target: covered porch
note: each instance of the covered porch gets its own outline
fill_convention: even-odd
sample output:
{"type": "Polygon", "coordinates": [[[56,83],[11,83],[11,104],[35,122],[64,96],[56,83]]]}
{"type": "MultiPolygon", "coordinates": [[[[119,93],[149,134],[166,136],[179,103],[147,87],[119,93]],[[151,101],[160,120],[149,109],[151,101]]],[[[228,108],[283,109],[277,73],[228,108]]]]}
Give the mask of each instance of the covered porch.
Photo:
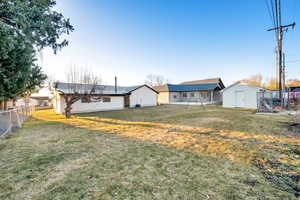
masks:
{"type": "Polygon", "coordinates": [[[171,92],[170,95],[170,103],[173,104],[192,104],[196,105],[207,104],[213,104],[220,103],[222,100],[221,95],[219,91],[213,90],[215,91],[201,91],[181,92],[171,92]]]}

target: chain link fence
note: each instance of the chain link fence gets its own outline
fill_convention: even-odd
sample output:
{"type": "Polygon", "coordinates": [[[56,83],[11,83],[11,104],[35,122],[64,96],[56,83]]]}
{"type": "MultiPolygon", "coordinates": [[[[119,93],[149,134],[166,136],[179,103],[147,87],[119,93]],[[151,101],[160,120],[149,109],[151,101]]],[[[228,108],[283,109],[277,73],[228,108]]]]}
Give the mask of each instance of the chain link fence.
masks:
{"type": "Polygon", "coordinates": [[[0,136],[4,136],[11,132],[16,130],[22,127],[23,122],[30,117],[35,110],[35,107],[33,106],[21,106],[5,111],[0,111],[0,136]]]}
{"type": "Polygon", "coordinates": [[[296,92],[289,92],[288,97],[288,103],[291,105],[300,105],[300,92],[298,91],[296,92]]]}
{"type": "MultiPolygon", "coordinates": [[[[279,93],[276,91],[262,91],[257,93],[257,106],[258,112],[276,112],[281,106],[281,102],[279,97],[279,93]]],[[[283,93],[284,106],[287,106],[288,102],[287,93],[283,93]]]]}

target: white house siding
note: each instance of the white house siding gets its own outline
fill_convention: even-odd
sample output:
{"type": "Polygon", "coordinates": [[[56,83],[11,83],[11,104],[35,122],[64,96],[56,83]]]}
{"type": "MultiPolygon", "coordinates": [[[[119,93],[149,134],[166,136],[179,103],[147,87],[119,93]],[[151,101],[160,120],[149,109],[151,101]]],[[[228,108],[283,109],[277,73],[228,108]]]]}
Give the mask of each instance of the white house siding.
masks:
{"type": "Polygon", "coordinates": [[[54,95],[53,102],[53,106],[57,113],[63,114],[64,113],[65,105],[65,101],[63,97],[57,93],[54,95]]]}
{"type": "Polygon", "coordinates": [[[112,102],[98,102],[82,103],[81,100],[80,100],[76,102],[72,105],[72,113],[76,113],[93,112],[109,110],[119,110],[124,108],[124,97],[122,96],[117,96],[115,97],[110,97],[111,101],[112,102]]]}
{"type": "Polygon", "coordinates": [[[28,98],[27,100],[24,98],[20,99],[19,98],[16,102],[16,106],[25,106],[26,104],[26,100],[28,104],[28,105],[33,106],[37,106],[39,105],[39,101],[35,99],[28,98]]]}
{"type": "MultiPolygon", "coordinates": [[[[122,96],[113,96],[115,97],[110,97],[111,101],[112,102],[98,102],[82,103],[81,100],[79,100],[72,105],[72,113],[78,113],[93,112],[111,110],[119,110],[124,108],[124,97],[122,96]]],[[[57,100],[56,108],[55,108],[58,113],[62,114],[64,113],[65,103],[64,98],[62,98],[59,94],[57,100]]]]}
{"type": "Polygon", "coordinates": [[[54,94],[52,98],[52,102],[54,110],[56,110],[59,114],[58,109],[58,103],[59,101],[58,100],[59,96],[55,91],[54,94]]]}
{"type": "Polygon", "coordinates": [[[257,109],[257,93],[262,89],[257,87],[246,85],[241,84],[237,84],[230,87],[224,90],[223,91],[223,107],[232,108],[238,107],[247,108],[257,109]]]}
{"type": "Polygon", "coordinates": [[[53,108],[57,111],[56,112],[61,114],[64,113],[65,103],[64,98],[60,97],[62,96],[57,93],[55,93],[52,99],[53,108]]]}
{"type": "Polygon", "coordinates": [[[145,86],[142,87],[137,89],[131,92],[130,99],[130,107],[135,107],[138,103],[141,107],[150,106],[155,106],[157,105],[157,101],[158,97],[157,93],[155,92],[151,89],[145,86]]]}

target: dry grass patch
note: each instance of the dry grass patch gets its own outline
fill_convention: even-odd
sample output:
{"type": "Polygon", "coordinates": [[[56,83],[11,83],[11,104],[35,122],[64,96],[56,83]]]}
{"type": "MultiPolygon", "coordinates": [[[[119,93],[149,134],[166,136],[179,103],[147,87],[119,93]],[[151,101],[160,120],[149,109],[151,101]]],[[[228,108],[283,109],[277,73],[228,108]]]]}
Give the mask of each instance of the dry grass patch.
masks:
{"type": "Polygon", "coordinates": [[[281,124],[290,121],[288,117],[276,116],[272,118],[258,117],[251,111],[243,110],[229,110],[214,106],[204,109],[200,107],[169,106],[162,107],[76,115],[71,119],[67,119],[50,111],[40,111],[33,115],[35,119],[26,123],[24,128],[10,137],[0,141],[0,163],[6,163],[0,167],[1,177],[4,181],[0,181],[0,185],[6,185],[3,190],[2,197],[12,199],[155,199],[245,199],[249,197],[255,199],[295,199],[299,191],[299,156],[297,149],[300,145],[299,139],[284,135],[281,124]],[[232,126],[233,121],[237,126],[232,126]]]}

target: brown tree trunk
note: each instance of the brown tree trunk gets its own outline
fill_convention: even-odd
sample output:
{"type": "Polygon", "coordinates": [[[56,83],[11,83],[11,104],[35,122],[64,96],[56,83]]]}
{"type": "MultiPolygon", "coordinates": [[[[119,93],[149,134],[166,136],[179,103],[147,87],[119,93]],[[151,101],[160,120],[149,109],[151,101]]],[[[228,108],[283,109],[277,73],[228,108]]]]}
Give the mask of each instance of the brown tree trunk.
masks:
{"type": "Polygon", "coordinates": [[[65,105],[66,103],[65,112],[65,117],[67,118],[71,118],[72,112],[71,114],[72,106],[73,104],[81,98],[82,97],[77,95],[71,96],[64,95],[65,105]]]}
{"type": "Polygon", "coordinates": [[[1,100],[0,103],[0,110],[4,110],[4,101],[1,100]]]}
{"type": "Polygon", "coordinates": [[[65,117],[67,118],[71,118],[71,110],[72,108],[70,104],[68,103],[66,103],[65,113],[65,117]]]}
{"type": "Polygon", "coordinates": [[[71,100],[68,96],[64,96],[65,101],[66,105],[65,110],[65,117],[67,118],[71,118],[71,114],[72,106],[71,100]]]}
{"type": "Polygon", "coordinates": [[[3,109],[6,110],[7,110],[7,101],[4,101],[4,105],[3,109]]]}

